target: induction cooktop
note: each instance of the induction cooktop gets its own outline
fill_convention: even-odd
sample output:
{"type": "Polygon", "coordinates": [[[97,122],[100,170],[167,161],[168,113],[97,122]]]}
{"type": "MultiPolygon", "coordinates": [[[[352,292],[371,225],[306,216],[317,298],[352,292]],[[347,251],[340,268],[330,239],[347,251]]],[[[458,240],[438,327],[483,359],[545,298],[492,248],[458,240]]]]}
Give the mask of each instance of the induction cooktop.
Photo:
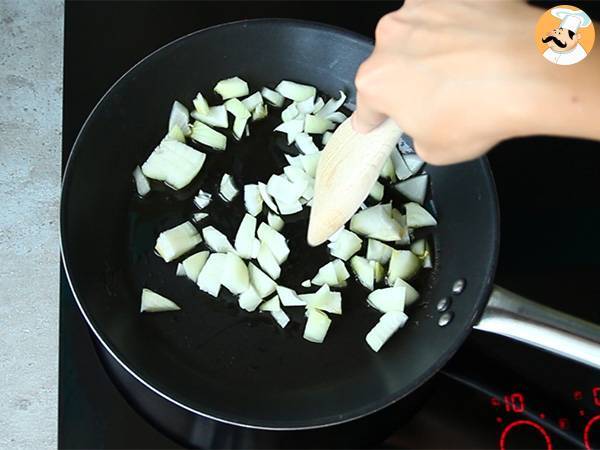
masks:
{"type": "MultiPolygon", "coordinates": [[[[600,448],[600,373],[589,368],[499,337],[475,331],[443,371],[434,379],[427,402],[411,420],[398,423],[397,431],[381,444],[381,448],[501,448],[600,448]]],[[[587,141],[541,137],[506,141],[489,154],[497,185],[501,210],[501,252],[495,283],[555,308],[600,324],[600,287],[595,280],[600,270],[600,202],[598,198],[597,174],[600,163],[600,144],[587,141]]],[[[67,1],[65,11],[64,107],[63,124],[63,168],[77,134],[89,112],[114,81],[140,59],[161,46],[192,31],[215,24],[247,18],[284,17],[321,21],[371,36],[378,18],[400,6],[395,2],[230,2],[89,2],[67,1]]],[[[60,319],[59,448],[156,449],[185,448],[186,442],[177,442],[132,406],[110,379],[74,300],[63,272],[61,276],[60,319]]],[[[586,2],[585,11],[597,18],[597,8],[586,2]]]]}

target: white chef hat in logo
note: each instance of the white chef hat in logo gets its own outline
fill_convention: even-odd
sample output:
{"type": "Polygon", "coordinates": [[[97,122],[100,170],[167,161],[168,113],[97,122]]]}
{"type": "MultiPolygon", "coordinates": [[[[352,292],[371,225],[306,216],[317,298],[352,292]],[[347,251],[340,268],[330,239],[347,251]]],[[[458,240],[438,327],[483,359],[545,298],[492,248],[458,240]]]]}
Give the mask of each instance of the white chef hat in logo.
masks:
{"type": "Polygon", "coordinates": [[[557,18],[561,19],[560,27],[564,29],[569,30],[573,32],[577,32],[579,28],[584,28],[588,27],[591,23],[591,19],[584,11],[580,10],[572,10],[570,9],[557,7],[551,10],[551,14],[557,18]]]}

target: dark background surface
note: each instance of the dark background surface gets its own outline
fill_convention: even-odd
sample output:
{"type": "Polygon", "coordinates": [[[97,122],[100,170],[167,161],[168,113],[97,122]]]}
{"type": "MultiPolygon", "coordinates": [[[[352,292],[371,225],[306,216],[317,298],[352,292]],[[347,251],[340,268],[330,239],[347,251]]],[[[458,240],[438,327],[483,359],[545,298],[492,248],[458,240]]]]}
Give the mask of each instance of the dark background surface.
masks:
{"type": "MultiPolygon", "coordinates": [[[[501,208],[501,250],[496,282],[521,294],[594,322],[600,322],[600,309],[594,303],[600,296],[600,286],[595,282],[600,270],[600,206],[598,181],[600,154],[598,143],[554,138],[530,138],[505,142],[489,154],[496,180],[501,208]]],[[[319,21],[340,26],[371,36],[378,18],[400,5],[395,2],[66,2],[65,39],[63,142],[64,163],[78,131],[94,105],[111,85],[136,62],[166,43],[201,28],[228,21],[259,17],[288,17],[319,21]]],[[[502,339],[474,333],[450,365],[445,376],[440,376],[433,397],[423,411],[391,441],[396,446],[430,448],[495,448],[504,421],[496,424],[496,414],[489,406],[489,395],[481,393],[485,386],[500,396],[504,390],[525,390],[535,401],[537,417],[541,408],[551,417],[548,427],[562,414],[571,417],[573,438],[581,440],[580,428],[590,413],[589,407],[579,419],[577,406],[572,404],[572,390],[588,388],[598,379],[597,374],[502,339]],[[467,377],[478,382],[478,390],[468,389],[450,378],[467,377]],[[486,371],[476,369],[473,358],[490,358],[486,371]]],[[[59,447],[64,448],[171,448],[175,445],[141,418],[111,384],[99,363],[87,332],[63,277],[61,285],[61,305],[59,447]]],[[[599,2],[578,2],[596,20],[599,2]]]]}

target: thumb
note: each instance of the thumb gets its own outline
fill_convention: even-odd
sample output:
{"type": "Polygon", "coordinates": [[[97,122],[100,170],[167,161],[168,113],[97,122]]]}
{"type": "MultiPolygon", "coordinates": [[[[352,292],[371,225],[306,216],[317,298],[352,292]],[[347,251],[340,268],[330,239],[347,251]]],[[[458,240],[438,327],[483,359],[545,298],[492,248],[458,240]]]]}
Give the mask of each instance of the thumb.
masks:
{"type": "Polygon", "coordinates": [[[371,107],[359,93],[357,96],[357,107],[351,118],[353,129],[360,133],[368,133],[382,123],[387,117],[385,114],[379,112],[371,107]]]}

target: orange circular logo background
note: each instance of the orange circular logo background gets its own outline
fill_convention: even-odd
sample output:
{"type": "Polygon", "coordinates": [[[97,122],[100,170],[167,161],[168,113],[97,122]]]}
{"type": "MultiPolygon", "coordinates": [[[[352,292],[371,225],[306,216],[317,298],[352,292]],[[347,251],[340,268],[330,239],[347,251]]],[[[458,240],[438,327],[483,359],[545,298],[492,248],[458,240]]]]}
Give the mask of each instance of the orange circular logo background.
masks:
{"type": "MultiPolygon", "coordinates": [[[[555,29],[560,27],[561,23],[561,19],[552,14],[552,11],[556,9],[563,9],[578,12],[582,11],[581,9],[570,5],[560,5],[551,8],[542,14],[536,26],[535,35],[535,42],[538,49],[541,54],[547,51],[549,47],[541,40],[550,32],[555,29]]],[[[595,38],[595,32],[593,22],[592,22],[586,27],[581,27],[574,33],[581,36],[578,42],[588,55],[593,49],[595,38]]]]}

